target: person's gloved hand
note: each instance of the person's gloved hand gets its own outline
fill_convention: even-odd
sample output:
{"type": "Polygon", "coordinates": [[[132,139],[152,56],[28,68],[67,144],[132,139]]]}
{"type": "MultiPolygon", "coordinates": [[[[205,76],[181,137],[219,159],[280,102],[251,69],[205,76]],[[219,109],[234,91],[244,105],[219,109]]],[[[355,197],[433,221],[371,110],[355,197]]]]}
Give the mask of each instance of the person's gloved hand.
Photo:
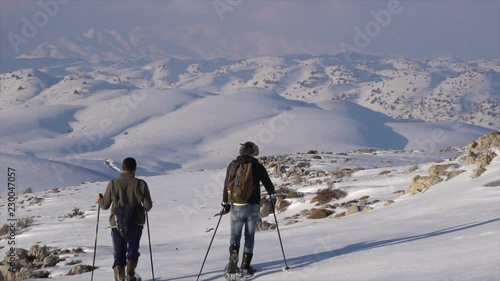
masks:
{"type": "Polygon", "coordinates": [[[270,195],[271,209],[271,213],[275,213],[276,198],[275,194],[268,194],[270,195]]]}
{"type": "Polygon", "coordinates": [[[221,210],[222,214],[223,215],[224,215],[230,212],[231,206],[232,205],[226,202],[221,202],[221,205],[223,208],[222,212],[221,210]]]}

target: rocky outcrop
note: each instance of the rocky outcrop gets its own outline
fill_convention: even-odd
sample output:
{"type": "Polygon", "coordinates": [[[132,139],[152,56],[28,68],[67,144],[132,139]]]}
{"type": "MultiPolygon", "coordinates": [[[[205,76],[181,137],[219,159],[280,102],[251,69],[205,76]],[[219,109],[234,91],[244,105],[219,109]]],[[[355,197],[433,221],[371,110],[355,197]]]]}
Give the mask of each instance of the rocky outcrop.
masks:
{"type": "Polygon", "coordinates": [[[438,177],[425,176],[421,176],[417,175],[412,180],[410,184],[409,188],[407,192],[408,194],[413,195],[423,191],[424,190],[442,181],[442,179],[438,177]]]}
{"type": "MultiPolygon", "coordinates": [[[[58,249],[50,250],[46,245],[34,245],[28,250],[19,247],[13,252],[7,252],[4,259],[1,263],[0,280],[16,281],[34,278],[49,278],[50,274],[50,268],[55,266],[60,262],[66,260],[59,257],[63,253],[68,254],[77,253],[81,253],[84,251],[79,248],[76,250],[64,250],[58,249]]],[[[92,270],[92,267],[87,265],[78,265],[80,269],[74,271],[74,274],[84,273],[92,270]]]]}
{"type": "Polygon", "coordinates": [[[494,131],[490,133],[480,137],[478,140],[470,142],[467,148],[466,160],[468,165],[476,164],[477,166],[476,170],[474,170],[471,176],[474,178],[481,176],[481,174],[485,172],[486,168],[497,155],[492,150],[496,148],[500,148],[500,132],[494,131]]]}

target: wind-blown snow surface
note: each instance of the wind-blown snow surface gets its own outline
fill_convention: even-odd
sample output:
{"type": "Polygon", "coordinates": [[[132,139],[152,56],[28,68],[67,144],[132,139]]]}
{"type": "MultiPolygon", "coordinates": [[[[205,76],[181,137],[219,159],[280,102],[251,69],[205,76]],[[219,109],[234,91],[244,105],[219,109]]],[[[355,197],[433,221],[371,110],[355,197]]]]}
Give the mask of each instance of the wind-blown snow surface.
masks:
{"type": "MultiPolygon", "coordinates": [[[[347,201],[367,195],[380,200],[371,212],[356,214],[339,219],[310,220],[301,218],[297,224],[285,225],[288,217],[304,209],[313,207],[309,200],[316,189],[324,186],[296,187],[307,195],[303,199],[295,199],[286,212],[277,215],[287,261],[292,273],[282,272],[284,264],[276,230],[257,232],[254,262],[261,270],[254,280],[378,280],[382,281],[419,280],[443,280],[494,281],[500,279],[500,203],[500,186],[491,186],[491,182],[499,181],[500,157],[496,157],[481,177],[472,180],[470,175],[475,165],[462,167],[466,172],[448,181],[443,182],[420,194],[413,196],[393,194],[397,190],[406,189],[411,178],[418,174],[424,175],[431,164],[420,164],[416,170],[408,167],[418,161],[428,161],[445,155],[416,155],[401,152],[379,151],[377,155],[353,153],[347,154],[355,164],[369,168],[356,173],[348,180],[338,183],[336,187],[348,191],[347,201]],[[388,199],[396,201],[391,206],[383,206],[383,202],[388,199]],[[379,176],[380,170],[391,170],[390,175],[379,176]]],[[[218,219],[212,215],[220,210],[221,186],[225,170],[211,170],[147,177],[143,177],[149,184],[155,205],[149,215],[156,280],[195,280],[218,219]]],[[[82,259],[85,264],[92,263],[96,218],[95,195],[105,189],[107,182],[82,184],[64,189],[59,193],[43,192],[35,195],[46,198],[41,205],[32,205],[18,210],[18,216],[35,215],[35,225],[16,237],[17,246],[26,248],[37,242],[54,247],[83,247],[88,253],[70,259],[82,259]],[[62,218],[75,207],[85,211],[86,218],[62,218]]],[[[228,259],[229,229],[228,216],[223,216],[200,280],[223,280],[222,271],[228,259]]],[[[111,280],[112,248],[107,221],[108,212],[101,209],[96,263],[99,267],[95,272],[94,280],[111,280]]],[[[145,229],[141,247],[142,254],[138,269],[145,280],[151,279],[147,233],[145,229]]],[[[50,275],[61,280],[81,281],[90,279],[89,273],[75,276],[62,276],[70,270],[62,261],[50,275]]],[[[460,160],[444,161],[459,167],[465,164],[460,160]]],[[[334,168],[334,164],[319,163],[324,168],[334,168]]],[[[18,200],[25,200],[29,195],[21,195],[18,200]]],[[[274,217],[263,218],[272,222],[274,217]]]]}

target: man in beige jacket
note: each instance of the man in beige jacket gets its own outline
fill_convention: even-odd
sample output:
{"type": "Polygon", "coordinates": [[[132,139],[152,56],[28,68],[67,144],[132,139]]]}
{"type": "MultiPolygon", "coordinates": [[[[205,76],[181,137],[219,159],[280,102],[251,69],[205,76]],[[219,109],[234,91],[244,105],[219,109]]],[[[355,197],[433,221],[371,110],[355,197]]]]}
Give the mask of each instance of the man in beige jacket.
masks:
{"type": "Polygon", "coordinates": [[[140,255],[139,250],[139,246],[145,220],[145,212],[149,212],[152,208],[152,202],[148,186],[145,181],[135,177],[135,173],[137,166],[136,160],[130,157],[125,159],[122,164],[122,172],[120,176],[109,183],[104,194],[99,194],[97,198],[97,202],[102,209],[106,210],[111,207],[109,222],[110,222],[112,239],[113,243],[114,257],[113,270],[114,268],[115,281],[135,281],[135,270],[140,255]],[[133,234],[124,238],[118,229],[115,214],[115,209],[119,206],[124,206],[126,205],[139,205],[138,211],[134,213],[134,221],[138,223],[129,231],[133,234]],[[125,278],[125,267],[127,276],[125,278]]]}

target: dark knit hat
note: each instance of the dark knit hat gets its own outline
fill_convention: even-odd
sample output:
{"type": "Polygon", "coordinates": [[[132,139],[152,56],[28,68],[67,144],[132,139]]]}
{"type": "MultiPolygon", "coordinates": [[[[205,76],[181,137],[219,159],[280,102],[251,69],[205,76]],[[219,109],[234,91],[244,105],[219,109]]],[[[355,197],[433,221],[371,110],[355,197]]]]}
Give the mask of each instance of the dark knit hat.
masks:
{"type": "Polygon", "coordinates": [[[135,172],[137,167],[136,159],[129,157],[125,159],[124,158],[122,165],[122,170],[131,172],[135,172]]]}
{"type": "Polygon", "coordinates": [[[257,156],[259,153],[259,149],[257,145],[254,143],[249,141],[243,144],[240,143],[240,149],[239,151],[240,155],[257,156]]]}

